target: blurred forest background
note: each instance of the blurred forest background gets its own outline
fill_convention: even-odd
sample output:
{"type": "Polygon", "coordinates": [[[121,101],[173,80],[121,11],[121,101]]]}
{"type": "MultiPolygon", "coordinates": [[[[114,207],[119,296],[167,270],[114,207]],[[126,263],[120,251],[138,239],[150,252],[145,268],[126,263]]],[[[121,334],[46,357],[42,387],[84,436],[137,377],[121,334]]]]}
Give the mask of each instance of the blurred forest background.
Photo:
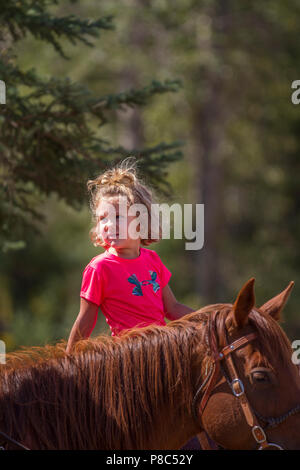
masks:
{"type": "MultiPolygon", "coordinates": [[[[291,279],[295,281],[295,288],[285,309],[283,326],[291,340],[300,338],[300,218],[299,172],[300,168],[300,108],[291,103],[291,83],[299,77],[300,6],[296,0],[238,2],[234,0],[171,0],[59,1],[7,1],[0,14],[0,77],[7,85],[7,104],[0,106],[1,250],[0,255],[0,336],[11,351],[22,345],[41,345],[67,337],[79,310],[79,293],[83,268],[102,250],[93,246],[89,239],[91,220],[85,182],[113,162],[134,154],[141,162],[141,174],[157,191],[159,202],[205,204],[205,247],[198,251],[185,251],[185,240],[164,240],[148,248],[156,250],[172,273],[170,285],[178,300],[197,310],[208,303],[232,302],[242,285],[251,277],[256,277],[256,294],[258,306],[285,288],[291,279]]],[[[94,334],[107,329],[104,317],[100,313],[94,334]]]]}

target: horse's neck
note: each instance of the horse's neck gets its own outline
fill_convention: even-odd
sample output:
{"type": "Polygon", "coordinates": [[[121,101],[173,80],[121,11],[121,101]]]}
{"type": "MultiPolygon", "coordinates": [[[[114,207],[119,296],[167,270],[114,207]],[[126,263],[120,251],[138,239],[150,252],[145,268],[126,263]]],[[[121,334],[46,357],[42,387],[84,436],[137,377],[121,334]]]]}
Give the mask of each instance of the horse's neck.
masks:
{"type": "MultiPolygon", "coordinates": [[[[190,357],[179,349],[174,349],[174,357],[169,356],[169,381],[166,369],[161,370],[163,362],[159,359],[153,371],[161,372],[163,387],[158,394],[158,400],[154,401],[147,411],[152,411],[151,423],[147,418],[147,414],[142,401],[153,392],[151,383],[155,384],[156,378],[143,377],[144,387],[150,387],[138,404],[134,402],[135,396],[131,396],[131,404],[132,412],[127,421],[133,433],[132,440],[122,434],[122,426],[117,437],[118,427],[109,426],[111,437],[107,437],[106,428],[100,429],[105,419],[108,426],[111,420],[104,410],[109,404],[109,400],[103,399],[103,405],[99,407],[101,390],[104,394],[103,386],[96,385],[100,367],[91,367],[86,374],[80,374],[81,380],[76,375],[82,369],[67,358],[55,365],[48,362],[46,370],[35,369],[35,382],[31,382],[32,374],[21,372],[23,379],[15,383],[13,376],[10,381],[11,393],[15,396],[16,392],[24,397],[24,403],[31,403],[25,406],[14,405],[10,393],[8,407],[2,402],[6,422],[12,424],[3,427],[4,431],[9,429],[13,436],[22,441],[29,447],[38,448],[46,442],[51,444],[53,448],[75,449],[87,445],[91,448],[100,449],[129,449],[179,449],[189,438],[197,433],[196,426],[191,415],[191,383],[187,368],[191,367],[190,357]],[[59,437],[56,429],[54,439],[51,430],[55,421],[59,423],[59,437]],[[31,420],[31,431],[27,432],[29,415],[37,417],[31,420]],[[58,400],[61,406],[53,408],[53,403],[58,400]],[[179,366],[180,358],[185,360],[179,366]],[[36,399],[37,390],[40,401],[36,399]],[[67,432],[72,426],[72,433],[67,432]],[[94,433],[96,427],[100,432],[94,433]],[[50,379],[51,387],[47,385],[50,379]],[[51,429],[47,424],[51,422],[51,429]]],[[[135,369],[133,382],[126,385],[132,390],[145,369],[144,364],[139,371],[135,369]]],[[[118,399],[114,406],[118,407],[123,392],[120,386],[118,399]]],[[[152,350],[147,357],[150,362],[153,358],[152,350]]],[[[124,415],[126,418],[126,399],[124,399],[124,415]]],[[[129,372],[124,370],[123,375],[129,372]]]]}
{"type": "Polygon", "coordinates": [[[150,438],[147,448],[149,449],[166,450],[175,450],[181,447],[192,437],[196,435],[199,431],[191,418],[187,413],[185,418],[181,413],[176,412],[176,410],[166,408],[159,414],[156,429],[152,439],[150,438]]]}

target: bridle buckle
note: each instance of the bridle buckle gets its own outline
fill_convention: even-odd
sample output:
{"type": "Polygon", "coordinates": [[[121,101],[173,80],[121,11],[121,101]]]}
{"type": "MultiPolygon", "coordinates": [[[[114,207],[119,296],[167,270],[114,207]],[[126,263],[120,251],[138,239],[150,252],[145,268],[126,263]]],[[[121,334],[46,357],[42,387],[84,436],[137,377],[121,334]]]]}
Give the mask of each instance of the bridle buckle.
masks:
{"type": "MultiPolygon", "coordinates": [[[[210,352],[213,360],[213,364],[206,378],[197,390],[192,403],[192,412],[198,425],[198,412],[197,407],[198,397],[206,385],[206,387],[200,403],[200,416],[202,416],[212,392],[216,388],[220,369],[224,378],[225,378],[235,397],[239,397],[243,396],[241,403],[245,418],[251,430],[252,435],[258,445],[260,450],[270,449],[283,450],[281,446],[277,444],[267,442],[267,438],[265,432],[259,424],[257,418],[269,423],[271,418],[265,418],[258,415],[258,413],[252,410],[246,394],[243,382],[238,378],[238,374],[232,358],[231,353],[235,351],[242,346],[246,345],[257,337],[256,333],[251,333],[239,338],[229,345],[227,337],[227,343],[220,352],[218,348],[216,318],[219,312],[216,310],[212,315],[209,322],[210,352]],[[227,375],[222,366],[223,359],[225,361],[229,372],[227,375]]],[[[285,419],[293,414],[300,412],[300,403],[297,406],[284,415],[285,419]]]]}
{"type": "Polygon", "coordinates": [[[283,448],[277,444],[272,443],[268,443],[267,440],[266,435],[264,431],[261,427],[256,425],[252,429],[252,434],[254,438],[258,444],[261,444],[258,450],[265,450],[269,448],[273,448],[277,450],[283,450],[283,448]]]}
{"type": "Polygon", "coordinates": [[[261,427],[256,425],[252,429],[252,433],[254,438],[258,444],[260,444],[266,441],[266,435],[264,431],[261,427]]]}
{"type": "Polygon", "coordinates": [[[234,378],[231,383],[231,387],[233,394],[237,397],[239,397],[244,394],[244,386],[242,381],[238,378],[234,378]],[[236,383],[237,385],[238,383],[240,390],[238,391],[236,391],[234,387],[236,383]]]}

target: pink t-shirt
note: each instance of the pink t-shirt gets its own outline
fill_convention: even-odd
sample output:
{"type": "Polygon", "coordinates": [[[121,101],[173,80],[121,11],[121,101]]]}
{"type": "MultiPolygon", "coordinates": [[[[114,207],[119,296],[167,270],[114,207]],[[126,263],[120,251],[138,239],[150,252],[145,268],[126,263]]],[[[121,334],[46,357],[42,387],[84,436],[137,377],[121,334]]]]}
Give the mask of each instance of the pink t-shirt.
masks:
{"type": "Polygon", "coordinates": [[[122,330],[134,327],[140,327],[152,324],[166,325],[164,318],[165,314],[162,298],[162,289],[169,281],[171,273],[162,262],[158,254],[152,250],[141,247],[139,257],[131,259],[125,259],[117,256],[107,251],[93,258],[84,270],[80,294],[83,298],[92,302],[101,307],[101,311],[105,316],[113,336],[117,334],[122,330]]]}

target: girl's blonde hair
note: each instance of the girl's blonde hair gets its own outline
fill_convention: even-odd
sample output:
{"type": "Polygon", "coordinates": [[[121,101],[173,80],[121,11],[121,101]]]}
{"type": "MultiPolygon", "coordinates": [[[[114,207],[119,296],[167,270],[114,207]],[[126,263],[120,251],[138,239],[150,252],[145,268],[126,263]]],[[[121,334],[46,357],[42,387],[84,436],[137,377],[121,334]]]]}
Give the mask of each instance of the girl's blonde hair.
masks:
{"type": "Polygon", "coordinates": [[[103,198],[123,196],[127,198],[129,207],[134,204],[142,204],[146,206],[148,215],[148,237],[141,240],[141,244],[145,246],[149,245],[160,240],[162,235],[161,225],[160,220],[157,221],[158,225],[158,238],[151,237],[151,219],[152,215],[151,206],[154,202],[154,198],[152,190],[143,183],[141,179],[137,174],[137,163],[134,157],[128,157],[116,166],[104,172],[94,179],[88,181],[87,185],[90,196],[90,206],[92,213],[94,225],[90,231],[90,237],[94,246],[98,246],[107,247],[107,245],[98,233],[97,226],[98,222],[96,212],[99,203],[103,198]]]}

